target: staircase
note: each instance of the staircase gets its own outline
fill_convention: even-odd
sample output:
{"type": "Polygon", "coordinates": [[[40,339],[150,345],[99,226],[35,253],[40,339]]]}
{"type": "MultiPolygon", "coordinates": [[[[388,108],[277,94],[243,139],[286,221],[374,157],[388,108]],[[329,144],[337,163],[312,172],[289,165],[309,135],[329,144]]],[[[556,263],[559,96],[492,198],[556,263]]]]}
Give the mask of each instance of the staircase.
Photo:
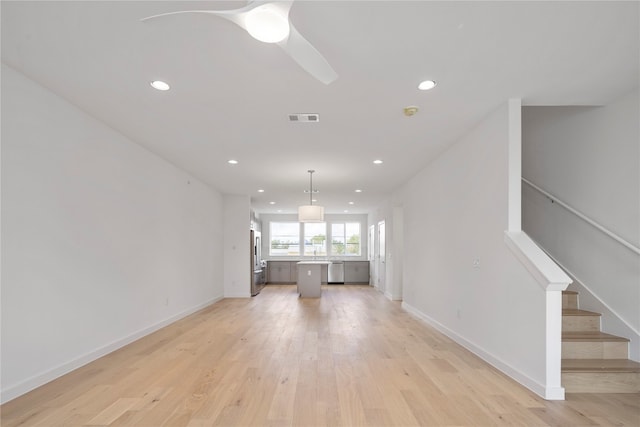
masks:
{"type": "Polygon", "coordinates": [[[592,312],[579,309],[577,292],[565,291],[563,295],[562,350],[562,385],[567,393],[640,393],[640,363],[635,362],[628,359],[628,339],[604,333],[600,329],[600,313],[592,312]]]}

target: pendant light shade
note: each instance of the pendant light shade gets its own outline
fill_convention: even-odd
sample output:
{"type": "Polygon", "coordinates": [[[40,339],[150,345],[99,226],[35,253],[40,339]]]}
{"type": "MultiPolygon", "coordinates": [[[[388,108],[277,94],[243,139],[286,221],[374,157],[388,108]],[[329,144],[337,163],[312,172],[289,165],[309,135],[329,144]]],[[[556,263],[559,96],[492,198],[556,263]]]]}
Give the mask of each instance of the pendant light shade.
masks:
{"type": "Polygon", "coordinates": [[[304,205],[298,207],[298,218],[299,222],[324,222],[324,207],[315,205],[304,205]]]}
{"type": "Polygon", "coordinates": [[[308,170],[310,177],[309,201],[309,205],[305,205],[299,206],[298,211],[298,221],[303,223],[310,222],[324,222],[324,207],[315,205],[313,205],[313,200],[312,200],[314,191],[312,184],[312,174],[316,171],[312,170],[308,170]]]}

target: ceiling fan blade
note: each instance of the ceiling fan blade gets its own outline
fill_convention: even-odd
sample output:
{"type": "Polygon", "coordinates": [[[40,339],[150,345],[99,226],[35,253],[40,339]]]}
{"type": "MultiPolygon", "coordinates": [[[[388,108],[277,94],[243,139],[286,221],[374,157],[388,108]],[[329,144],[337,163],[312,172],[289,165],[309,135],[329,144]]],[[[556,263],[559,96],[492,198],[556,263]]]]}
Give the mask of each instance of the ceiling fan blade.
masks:
{"type": "Polygon", "coordinates": [[[290,21],[290,33],[288,38],[278,43],[289,55],[294,60],[306,71],[326,85],[328,85],[337,79],[338,75],[316,48],[302,36],[290,21]]]}
{"type": "Polygon", "coordinates": [[[226,19],[236,24],[245,29],[244,20],[243,16],[249,11],[266,2],[263,1],[259,1],[250,3],[243,7],[238,9],[226,10],[191,10],[170,12],[151,16],[141,19],[141,23],[146,21],[173,15],[184,14],[206,14],[218,16],[226,19]]]}
{"type": "Polygon", "coordinates": [[[307,72],[322,82],[327,85],[336,80],[338,76],[326,60],[297,30],[289,19],[289,12],[294,0],[258,0],[250,2],[242,8],[230,10],[192,10],[171,12],[150,16],[140,20],[145,21],[177,14],[207,14],[222,17],[232,22],[251,33],[247,26],[247,16],[252,10],[262,6],[275,10],[281,17],[286,17],[289,27],[289,35],[283,40],[277,43],[283,50],[307,72]]]}
{"type": "Polygon", "coordinates": [[[172,15],[183,14],[208,14],[222,17],[238,25],[246,30],[245,19],[246,13],[256,8],[265,4],[272,3],[276,4],[281,7],[280,4],[289,5],[284,7],[285,13],[287,14],[293,0],[283,1],[257,0],[253,1],[250,1],[242,8],[226,10],[191,10],[170,12],[151,16],[141,19],[141,22],[172,15]]]}

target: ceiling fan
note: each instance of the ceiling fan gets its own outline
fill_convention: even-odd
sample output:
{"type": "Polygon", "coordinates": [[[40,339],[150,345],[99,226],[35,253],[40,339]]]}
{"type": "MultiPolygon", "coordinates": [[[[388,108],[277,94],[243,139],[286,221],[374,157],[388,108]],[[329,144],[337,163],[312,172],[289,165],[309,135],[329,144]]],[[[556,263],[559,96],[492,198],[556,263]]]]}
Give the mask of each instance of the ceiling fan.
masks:
{"type": "Polygon", "coordinates": [[[262,42],[278,44],[283,50],[307,72],[323,83],[328,85],[338,78],[337,74],[322,55],[299,33],[289,19],[289,12],[294,0],[282,1],[255,0],[250,2],[242,8],[230,10],[191,10],[165,13],[144,18],[140,21],[145,21],[172,15],[187,13],[194,13],[215,15],[233,22],[245,30],[253,37],[262,42]]]}

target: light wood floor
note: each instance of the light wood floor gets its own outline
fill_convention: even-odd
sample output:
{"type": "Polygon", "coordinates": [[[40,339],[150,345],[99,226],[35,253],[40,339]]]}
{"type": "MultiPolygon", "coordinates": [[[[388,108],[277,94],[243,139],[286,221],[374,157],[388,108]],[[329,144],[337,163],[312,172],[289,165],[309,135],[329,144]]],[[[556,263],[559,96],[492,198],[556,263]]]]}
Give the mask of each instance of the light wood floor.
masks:
{"type": "Polygon", "coordinates": [[[640,425],[640,394],[569,394],[564,402],[545,401],[402,310],[398,302],[391,302],[368,286],[324,286],[322,299],[298,299],[294,286],[268,286],[256,298],[224,300],[0,407],[2,427],[23,426],[298,426],[464,426],[515,425],[598,426],[640,425]]]}

